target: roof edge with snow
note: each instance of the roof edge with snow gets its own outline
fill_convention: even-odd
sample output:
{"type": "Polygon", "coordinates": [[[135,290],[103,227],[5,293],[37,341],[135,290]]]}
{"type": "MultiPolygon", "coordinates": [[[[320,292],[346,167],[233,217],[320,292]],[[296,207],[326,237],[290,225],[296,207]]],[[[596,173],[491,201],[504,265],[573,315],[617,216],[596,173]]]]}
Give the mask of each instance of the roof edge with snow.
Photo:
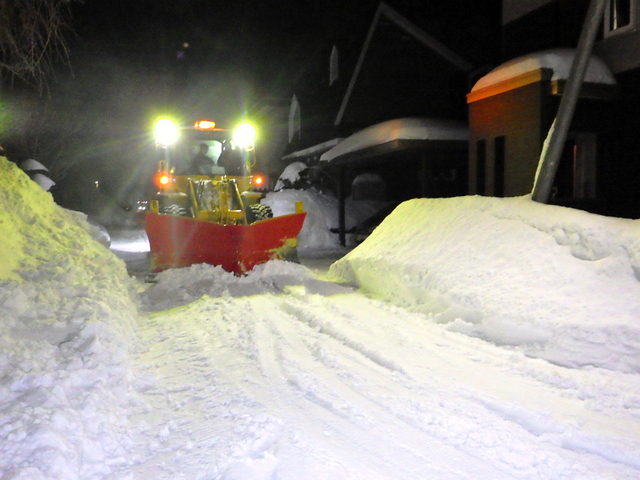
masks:
{"type": "Polygon", "coordinates": [[[469,136],[469,129],[464,123],[447,120],[424,118],[399,118],[370,126],[353,134],[334,147],[323,154],[320,158],[320,162],[331,162],[346,155],[372,148],[379,148],[384,145],[391,147],[395,145],[407,145],[411,142],[440,141],[468,142],[469,136]]]}
{"type": "Polygon", "coordinates": [[[332,139],[310,147],[306,148],[302,150],[295,151],[282,157],[282,160],[287,161],[292,161],[307,157],[320,155],[330,149],[334,147],[345,139],[341,137],[337,137],[332,139]]]}
{"type": "MultiPolygon", "coordinates": [[[[563,89],[560,85],[567,81],[576,50],[564,48],[565,49],[553,49],[542,51],[516,58],[499,66],[477,81],[467,96],[468,103],[499,94],[529,84],[542,81],[550,81],[555,85],[553,94],[561,93],[563,89]]],[[[601,89],[605,87],[614,87],[617,83],[611,71],[603,61],[596,56],[592,54],[584,79],[585,85],[592,85],[601,89]]]]}

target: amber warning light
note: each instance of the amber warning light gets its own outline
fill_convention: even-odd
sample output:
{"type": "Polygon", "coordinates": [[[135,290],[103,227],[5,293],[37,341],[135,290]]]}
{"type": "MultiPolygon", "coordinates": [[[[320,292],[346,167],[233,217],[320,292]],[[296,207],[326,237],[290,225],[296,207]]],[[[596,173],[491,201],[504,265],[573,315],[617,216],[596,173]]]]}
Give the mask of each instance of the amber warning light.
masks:
{"type": "Polygon", "coordinates": [[[215,122],[206,120],[201,120],[196,122],[195,121],[194,127],[197,128],[205,130],[211,130],[215,129],[215,122]]]}
{"type": "Polygon", "coordinates": [[[168,186],[171,181],[172,181],[172,177],[168,174],[165,172],[157,172],[154,179],[154,184],[155,182],[156,187],[161,188],[168,186]]]}
{"type": "Polygon", "coordinates": [[[263,189],[267,187],[267,179],[264,175],[260,174],[256,174],[254,173],[252,181],[253,187],[260,189],[263,189]]]}

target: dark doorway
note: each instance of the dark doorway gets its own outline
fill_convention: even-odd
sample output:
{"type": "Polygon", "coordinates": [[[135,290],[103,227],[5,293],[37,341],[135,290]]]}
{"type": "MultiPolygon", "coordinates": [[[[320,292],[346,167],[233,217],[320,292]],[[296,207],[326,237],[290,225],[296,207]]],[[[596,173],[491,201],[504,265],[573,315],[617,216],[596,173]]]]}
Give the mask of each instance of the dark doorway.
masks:
{"type": "Polygon", "coordinates": [[[485,180],[486,172],[486,140],[479,140],[476,145],[477,151],[476,185],[476,193],[479,195],[485,195],[486,191],[486,178],[485,180]]]}
{"type": "Polygon", "coordinates": [[[503,197],[505,193],[505,136],[500,136],[495,138],[494,143],[494,196],[499,197],[503,197]]]}

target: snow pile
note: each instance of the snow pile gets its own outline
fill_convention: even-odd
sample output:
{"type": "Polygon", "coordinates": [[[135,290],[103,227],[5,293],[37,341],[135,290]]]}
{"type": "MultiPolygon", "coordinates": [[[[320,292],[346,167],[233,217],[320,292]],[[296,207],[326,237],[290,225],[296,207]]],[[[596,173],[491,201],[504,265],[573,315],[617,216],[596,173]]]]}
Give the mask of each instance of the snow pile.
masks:
{"type": "MultiPolygon", "coordinates": [[[[640,468],[640,388],[639,359],[640,221],[606,218],[574,210],[537,204],[526,198],[497,199],[477,197],[415,200],[403,203],[365,241],[330,268],[337,284],[301,265],[276,260],[259,266],[241,278],[206,264],[159,273],[156,284],[142,288],[126,276],[124,265],[90,236],[86,216],[58,208],[47,194],[15,167],[2,160],[0,170],[0,390],[0,479],[253,480],[521,479],[568,480],[638,479],[640,468]],[[131,295],[135,289],[144,315],[138,317],[131,295]]],[[[318,193],[287,190],[267,197],[276,210],[285,210],[302,199],[312,220],[306,227],[306,246],[337,247],[322,235],[337,215],[333,197],[318,193]]],[[[364,212],[351,202],[352,223],[364,212]]]]}
{"type": "Polygon", "coordinates": [[[155,312],[170,309],[196,301],[205,295],[209,297],[240,297],[267,293],[274,294],[281,293],[288,287],[292,285],[304,286],[309,292],[328,294],[345,291],[345,288],[338,285],[317,280],[307,268],[295,263],[275,260],[255,267],[248,276],[237,276],[224,270],[220,267],[203,264],[160,272],[156,278],[157,283],[140,294],[140,304],[142,309],[149,312],[155,312]]]}
{"type": "MultiPolygon", "coordinates": [[[[324,254],[334,251],[345,251],[340,245],[337,230],[339,225],[338,212],[338,198],[328,193],[320,192],[314,189],[304,190],[288,189],[270,193],[260,202],[270,206],[275,216],[279,216],[294,213],[296,201],[301,201],[307,214],[302,230],[298,237],[298,253],[304,256],[324,254]]],[[[346,230],[353,228],[373,215],[387,204],[383,202],[359,201],[348,198],[345,203],[345,220],[346,230]]],[[[354,241],[353,235],[349,235],[347,240],[348,244],[353,245],[354,241]]]]}
{"type": "Polygon", "coordinates": [[[55,204],[50,194],[44,191],[14,164],[0,157],[0,351],[0,412],[0,470],[2,478],[23,479],[58,478],[62,479],[97,478],[112,471],[114,465],[127,463],[128,434],[124,409],[135,397],[129,395],[128,349],[135,330],[136,308],[130,292],[132,286],[123,263],[90,236],[94,229],[82,214],[62,209],[55,204]]]}
{"type": "MultiPolygon", "coordinates": [[[[568,79],[570,70],[576,51],[572,49],[551,49],[520,57],[506,62],[479,79],[470,91],[476,91],[539,69],[546,68],[553,70],[552,81],[568,79]]],[[[596,56],[592,56],[589,61],[584,80],[586,82],[613,85],[617,83],[614,76],[604,62],[596,56]]]]}
{"type": "Polygon", "coordinates": [[[331,267],[330,273],[348,282],[353,282],[385,299],[428,314],[437,322],[447,324],[448,329],[514,348],[528,355],[569,367],[594,366],[625,372],[640,372],[640,221],[602,217],[575,210],[538,204],[526,197],[505,199],[474,197],[447,199],[418,199],[401,204],[366,241],[331,267]]]}
{"type": "Polygon", "coordinates": [[[345,154],[398,140],[448,140],[467,141],[469,137],[468,127],[460,122],[439,119],[419,118],[401,118],[380,123],[366,128],[350,136],[328,151],[321,155],[320,160],[328,162],[345,154]]]}
{"type": "Polygon", "coordinates": [[[279,177],[274,188],[275,192],[288,188],[296,188],[296,186],[302,183],[301,173],[308,169],[308,166],[303,162],[298,161],[292,163],[287,166],[279,177]]]}

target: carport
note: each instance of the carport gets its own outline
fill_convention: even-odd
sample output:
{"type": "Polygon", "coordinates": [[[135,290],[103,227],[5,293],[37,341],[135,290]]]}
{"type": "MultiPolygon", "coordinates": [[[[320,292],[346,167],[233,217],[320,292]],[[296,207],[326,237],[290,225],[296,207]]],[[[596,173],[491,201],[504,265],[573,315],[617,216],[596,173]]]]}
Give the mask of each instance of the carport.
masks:
{"type": "Polygon", "coordinates": [[[357,174],[374,171],[387,182],[392,201],[399,202],[420,197],[436,198],[463,195],[467,193],[468,144],[469,136],[468,128],[464,123],[446,120],[422,118],[401,118],[383,122],[366,128],[346,138],[320,157],[320,167],[336,170],[339,217],[339,238],[341,246],[346,244],[345,212],[345,201],[350,193],[350,183],[357,174]]]}

